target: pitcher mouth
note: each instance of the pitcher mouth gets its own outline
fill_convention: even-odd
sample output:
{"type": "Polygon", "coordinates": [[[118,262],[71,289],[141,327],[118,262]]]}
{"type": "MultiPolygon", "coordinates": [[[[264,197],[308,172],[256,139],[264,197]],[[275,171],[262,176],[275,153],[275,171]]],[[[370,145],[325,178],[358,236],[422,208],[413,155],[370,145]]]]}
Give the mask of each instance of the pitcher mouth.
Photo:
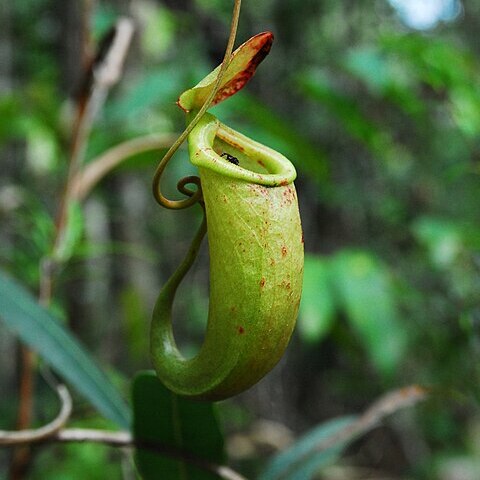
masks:
{"type": "Polygon", "coordinates": [[[254,141],[223,124],[212,115],[206,113],[189,135],[189,142],[190,158],[193,164],[199,167],[207,168],[229,177],[270,187],[283,186],[292,183],[296,177],[296,171],[292,163],[285,157],[279,153],[259,143],[254,141]]]}

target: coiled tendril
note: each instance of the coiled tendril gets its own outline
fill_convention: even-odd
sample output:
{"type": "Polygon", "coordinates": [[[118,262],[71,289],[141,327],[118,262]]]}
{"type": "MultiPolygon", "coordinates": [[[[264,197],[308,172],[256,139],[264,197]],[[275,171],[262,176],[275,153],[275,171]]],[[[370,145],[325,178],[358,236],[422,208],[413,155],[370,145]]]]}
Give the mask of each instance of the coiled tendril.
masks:
{"type": "Polygon", "coordinates": [[[241,5],[241,0],[235,0],[233,9],[231,26],[228,40],[223,60],[213,88],[209,96],[174,144],[170,148],[160,162],[155,172],[153,180],[153,195],[157,202],[165,208],[178,210],[190,207],[196,203],[201,201],[202,193],[199,177],[193,176],[186,177],[180,180],[177,185],[178,190],[189,197],[182,200],[171,200],[165,197],[161,192],[160,183],[162,175],[169,161],[197,124],[211,105],[215,98],[220,87],[222,80],[231,60],[238,24],[241,5]],[[197,185],[197,189],[193,191],[184,187],[189,183],[197,185]]]}

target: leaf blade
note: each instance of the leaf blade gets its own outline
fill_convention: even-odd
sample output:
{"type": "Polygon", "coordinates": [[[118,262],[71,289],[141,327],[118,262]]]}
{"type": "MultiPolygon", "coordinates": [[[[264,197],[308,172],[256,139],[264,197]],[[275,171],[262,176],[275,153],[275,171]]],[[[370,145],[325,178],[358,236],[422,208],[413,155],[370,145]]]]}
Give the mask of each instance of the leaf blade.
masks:
{"type": "MultiPolygon", "coordinates": [[[[257,67],[263,60],[269,52],[273,41],[273,34],[270,32],[262,32],[252,37],[241,45],[233,52],[230,63],[226,70],[218,91],[212,103],[212,107],[241,90],[254,74],[257,67]]],[[[187,112],[191,110],[200,109],[207,99],[214,87],[221,65],[220,65],[203,79],[194,87],[182,93],[177,102],[178,106],[187,112]]]]}
{"type": "Polygon", "coordinates": [[[130,424],[130,417],[128,407],[108,378],[100,369],[85,349],[45,308],[41,307],[26,289],[10,277],[0,270],[0,318],[9,330],[19,337],[34,350],[55,370],[67,380],[105,416],[124,428],[128,428],[130,424]]]}
{"type": "Polygon", "coordinates": [[[332,442],[328,447],[321,451],[316,451],[318,445],[327,442],[349,426],[354,424],[357,419],[357,416],[345,416],[325,422],[308,432],[297,441],[292,447],[276,455],[269,463],[258,479],[261,480],[304,480],[312,478],[313,474],[323,468],[329,465],[339,458],[344,449],[348,444],[351,439],[347,437],[337,442],[332,442]]]}
{"type": "Polygon", "coordinates": [[[328,259],[308,254],[305,258],[304,281],[298,321],[299,332],[306,341],[313,343],[321,341],[330,331],[335,321],[335,316],[337,307],[330,283],[329,274],[329,264],[328,259]]]}
{"type": "MultiPolygon", "coordinates": [[[[188,453],[198,458],[218,464],[224,462],[223,438],[211,403],[195,401],[177,396],[164,387],[153,372],[142,372],[136,376],[133,386],[133,405],[134,411],[133,432],[136,440],[165,446],[178,449],[188,453]]],[[[216,480],[217,476],[192,465],[165,457],[153,452],[137,448],[135,456],[137,466],[145,480],[157,480],[161,471],[163,480],[216,480]]]]}
{"type": "Polygon", "coordinates": [[[369,354],[371,361],[382,374],[387,378],[391,377],[404,357],[408,342],[408,333],[405,329],[399,314],[390,274],[386,266],[373,255],[365,251],[355,250],[345,250],[338,254],[332,259],[333,263],[332,274],[340,305],[344,310],[361,343],[369,354]]]}

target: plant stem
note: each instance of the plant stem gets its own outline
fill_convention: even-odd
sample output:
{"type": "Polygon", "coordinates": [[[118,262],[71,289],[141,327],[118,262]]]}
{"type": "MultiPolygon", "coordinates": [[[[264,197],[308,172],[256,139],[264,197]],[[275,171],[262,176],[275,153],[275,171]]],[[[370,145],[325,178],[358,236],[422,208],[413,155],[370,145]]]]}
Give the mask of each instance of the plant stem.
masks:
{"type": "MultiPolygon", "coordinates": [[[[24,345],[20,345],[20,371],[19,394],[19,405],[17,413],[16,429],[21,430],[26,429],[31,423],[33,411],[34,370],[36,358],[36,354],[24,345]]],[[[30,447],[26,444],[14,450],[11,463],[9,475],[10,480],[21,480],[24,476],[30,461],[30,447]]]]}
{"type": "Polygon", "coordinates": [[[152,186],[153,194],[158,203],[166,208],[173,209],[181,209],[186,208],[196,203],[201,198],[201,189],[197,190],[194,195],[189,198],[183,200],[175,201],[170,200],[163,196],[160,190],[160,179],[169,161],[211,105],[220,87],[222,80],[230,62],[232,54],[238,26],[241,4],[241,0],[235,0],[232,17],[229,36],[223,60],[213,88],[209,96],[193,119],[163,157],[158,166],[155,172],[152,186]]]}
{"type": "MultiPolygon", "coordinates": [[[[122,18],[117,22],[115,36],[105,56],[98,65],[92,63],[92,72],[93,84],[90,92],[77,103],[77,112],[72,137],[68,172],[63,196],[60,205],[55,235],[52,247],[52,258],[60,245],[66,228],[68,206],[73,197],[73,181],[81,167],[87,142],[95,116],[101,108],[110,88],[119,80],[123,65],[132,37],[134,28],[131,19],[122,18]]],[[[20,368],[19,403],[16,426],[17,430],[26,430],[31,423],[33,408],[35,367],[36,355],[26,347],[21,345],[20,368]]],[[[44,258],[40,266],[39,303],[45,307],[49,306],[52,297],[55,266],[51,259],[44,258]]],[[[14,451],[10,469],[10,480],[20,480],[24,477],[30,461],[30,450],[26,445],[14,451]]]]}
{"type": "Polygon", "coordinates": [[[55,419],[42,427],[35,429],[27,429],[12,431],[4,431],[0,430],[0,446],[24,445],[31,443],[39,442],[54,435],[64,427],[70,417],[72,410],[72,399],[66,387],[62,385],[56,387],[59,398],[61,402],[61,408],[59,413],[55,419]]]}
{"type": "Polygon", "coordinates": [[[280,480],[286,480],[295,470],[297,466],[305,463],[314,456],[329,449],[343,445],[347,442],[349,442],[379,425],[382,420],[389,415],[398,411],[403,408],[415,405],[419,402],[424,400],[429,396],[430,390],[424,387],[417,385],[412,385],[391,391],[383,395],[376,401],[361,415],[352,423],[347,425],[335,434],[328,437],[319,442],[297,458],[278,478],[280,480]]]}
{"type": "Polygon", "coordinates": [[[153,150],[167,149],[173,140],[173,134],[158,134],[134,138],[121,143],[111,148],[94,159],[80,172],[76,176],[73,181],[72,194],[75,199],[80,201],[84,199],[97,183],[111,170],[127,159],[137,154],[153,150]]]}
{"type": "Polygon", "coordinates": [[[75,180],[81,168],[83,161],[88,140],[94,120],[103,105],[110,88],[119,81],[123,65],[133,36],[134,28],[132,20],[125,18],[120,18],[115,27],[115,31],[104,58],[96,59],[92,64],[90,73],[93,83],[87,93],[88,97],[86,102],[80,101],[72,139],[69,165],[66,183],[57,223],[57,228],[53,251],[59,247],[66,226],[68,207],[75,194],[74,190],[75,180]]]}
{"type": "Polygon", "coordinates": [[[157,453],[198,467],[203,470],[213,473],[226,480],[247,480],[243,476],[226,466],[213,463],[181,449],[167,445],[154,442],[150,442],[134,439],[130,432],[126,431],[108,431],[92,429],[62,429],[55,433],[47,436],[40,437],[36,434],[24,435],[22,439],[14,439],[1,438],[0,432],[0,438],[2,446],[9,446],[17,444],[20,442],[33,444],[50,443],[92,443],[108,445],[114,447],[120,448],[125,447],[133,447],[157,453]]]}
{"type": "MultiPolygon", "coordinates": [[[[130,432],[124,431],[116,432],[92,429],[66,429],[54,430],[51,425],[60,425],[67,417],[69,397],[67,391],[62,400],[62,410],[55,421],[37,431],[33,430],[18,438],[19,432],[15,432],[10,439],[0,430],[0,445],[9,446],[21,443],[33,443],[37,444],[51,442],[65,443],[82,442],[103,444],[115,447],[132,447],[143,449],[194,465],[202,469],[216,474],[226,480],[246,480],[245,478],[228,467],[215,464],[176,447],[159,443],[135,439],[130,432]],[[50,427],[50,433],[45,433],[50,427]]],[[[352,423],[347,425],[334,435],[323,439],[314,445],[294,462],[282,475],[282,479],[294,472],[296,466],[309,460],[312,456],[331,449],[360,436],[381,423],[384,418],[404,408],[412,406],[426,399],[430,393],[430,389],[417,385],[411,385],[406,387],[391,391],[383,395],[352,423]]],[[[60,386],[59,395],[61,396],[60,386]]]]}

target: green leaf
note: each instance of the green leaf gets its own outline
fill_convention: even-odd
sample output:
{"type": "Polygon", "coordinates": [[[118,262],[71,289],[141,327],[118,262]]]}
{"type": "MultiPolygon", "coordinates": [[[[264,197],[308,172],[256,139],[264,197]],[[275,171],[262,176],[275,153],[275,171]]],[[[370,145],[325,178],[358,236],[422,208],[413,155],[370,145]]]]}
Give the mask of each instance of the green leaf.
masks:
{"type": "Polygon", "coordinates": [[[0,142],[3,144],[6,140],[23,138],[28,132],[28,128],[32,122],[25,110],[26,110],[20,99],[20,95],[7,95],[3,94],[0,98],[0,116],[3,120],[0,124],[0,142]]]}
{"type": "MultiPolygon", "coordinates": [[[[178,396],[166,389],[161,383],[153,372],[141,372],[135,379],[133,387],[133,404],[134,416],[133,427],[135,439],[141,441],[180,449],[198,458],[220,464],[224,461],[223,440],[212,403],[207,403],[189,400],[178,396]]],[[[172,459],[150,451],[138,448],[135,455],[137,467],[145,480],[183,480],[212,480],[218,477],[191,464],[172,459]]]]}
{"type": "MultiPolygon", "coordinates": [[[[136,124],[146,116],[145,112],[157,106],[169,105],[172,98],[178,93],[178,85],[182,83],[182,76],[178,69],[165,67],[160,70],[154,70],[148,72],[140,78],[117,100],[112,101],[106,108],[106,115],[109,120],[114,122],[122,121],[126,119],[135,119],[136,124]]],[[[149,111],[148,115],[153,115],[149,111]]]]}
{"type": "Polygon", "coordinates": [[[369,47],[356,47],[347,52],[342,62],[349,71],[351,73],[364,81],[366,85],[370,88],[372,92],[380,92],[390,85],[393,81],[389,67],[390,67],[385,57],[378,49],[369,47]]]}
{"type": "MultiPolygon", "coordinates": [[[[248,82],[255,72],[257,67],[269,52],[273,41],[273,34],[270,32],[263,32],[252,37],[235,50],[232,55],[231,61],[225,72],[219,89],[212,103],[213,106],[233,95],[242,88],[248,82]]],[[[221,66],[219,66],[209,74],[194,87],[182,93],[178,100],[178,104],[183,110],[188,111],[198,109],[204,104],[214,87],[221,66]]]]}
{"type": "Polygon", "coordinates": [[[82,394],[105,416],[124,428],[128,428],[130,424],[128,407],[108,378],[100,369],[90,355],[76,339],[44,308],[39,305],[27,290],[0,270],[0,318],[9,329],[34,350],[38,352],[47,363],[69,382],[82,394]]]}
{"type": "Polygon", "coordinates": [[[175,40],[176,28],[176,18],[170,10],[160,5],[152,3],[138,3],[138,15],[142,22],[142,34],[140,39],[144,52],[149,55],[152,60],[160,59],[169,52],[175,40]]]}
{"type": "Polygon", "coordinates": [[[431,260],[434,265],[439,268],[450,268],[464,248],[463,235],[462,226],[458,223],[447,219],[428,217],[420,217],[412,226],[413,232],[418,241],[422,243],[428,248],[431,260]]]}
{"type": "Polygon", "coordinates": [[[394,296],[393,286],[387,268],[369,253],[358,251],[344,251],[332,259],[333,265],[332,272],[336,290],[343,309],[377,369],[387,377],[393,374],[404,355],[407,344],[406,331],[399,318],[394,296]]]}
{"type": "Polygon", "coordinates": [[[390,140],[388,137],[388,133],[383,131],[367,117],[362,111],[356,99],[347,95],[339,89],[332,79],[321,72],[313,70],[301,72],[297,75],[297,81],[301,92],[307,97],[319,103],[324,107],[328,109],[330,113],[337,117],[343,126],[351,136],[358,139],[374,152],[380,152],[389,146],[390,140]]]}
{"type": "Polygon", "coordinates": [[[303,288],[298,323],[299,333],[308,341],[313,342],[317,342],[323,338],[329,331],[332,326],[335,319],[336,308],[335,301],[329,279],[329,265],[327,259],[316,256],[308,255],[305,259],[303,288]]]}
{"type": "Polygon", "coordinates": [[[357,417],[353,416],[346,416],[328,421],[311,430],[297,441],[291,448],[284,451],[275,456],[269,463],[266,468],[260,476],[258,480],[307,480],[312,478],[317,472],[336,461],[348,445],[357,436],[342,436],[342,439],[336,440],[336,435],[350,425],[354,423],[357,417]],[[321,449],[324,444],[325,448],[321,449]]]}
{"type": "Polygon", "coordinates": [[[63,262],[68,261],[72,256],[82,237],[84,229],[84,218],[82,208],[79,202],[75,201],[71,201],[68,206],[67,210],[66,225],[54,254],[56,260],[63,262]]]}
{"type": "Polygon", "coordinates": [[[477,88],[473,88],[469,85],[461,85],[451,89],[450,95],[451,101],[451,105],[453,116],[460,130],[466,135],[472,138],[474,138],[478,136],[480,129],[480,96],[477,88]]]}

